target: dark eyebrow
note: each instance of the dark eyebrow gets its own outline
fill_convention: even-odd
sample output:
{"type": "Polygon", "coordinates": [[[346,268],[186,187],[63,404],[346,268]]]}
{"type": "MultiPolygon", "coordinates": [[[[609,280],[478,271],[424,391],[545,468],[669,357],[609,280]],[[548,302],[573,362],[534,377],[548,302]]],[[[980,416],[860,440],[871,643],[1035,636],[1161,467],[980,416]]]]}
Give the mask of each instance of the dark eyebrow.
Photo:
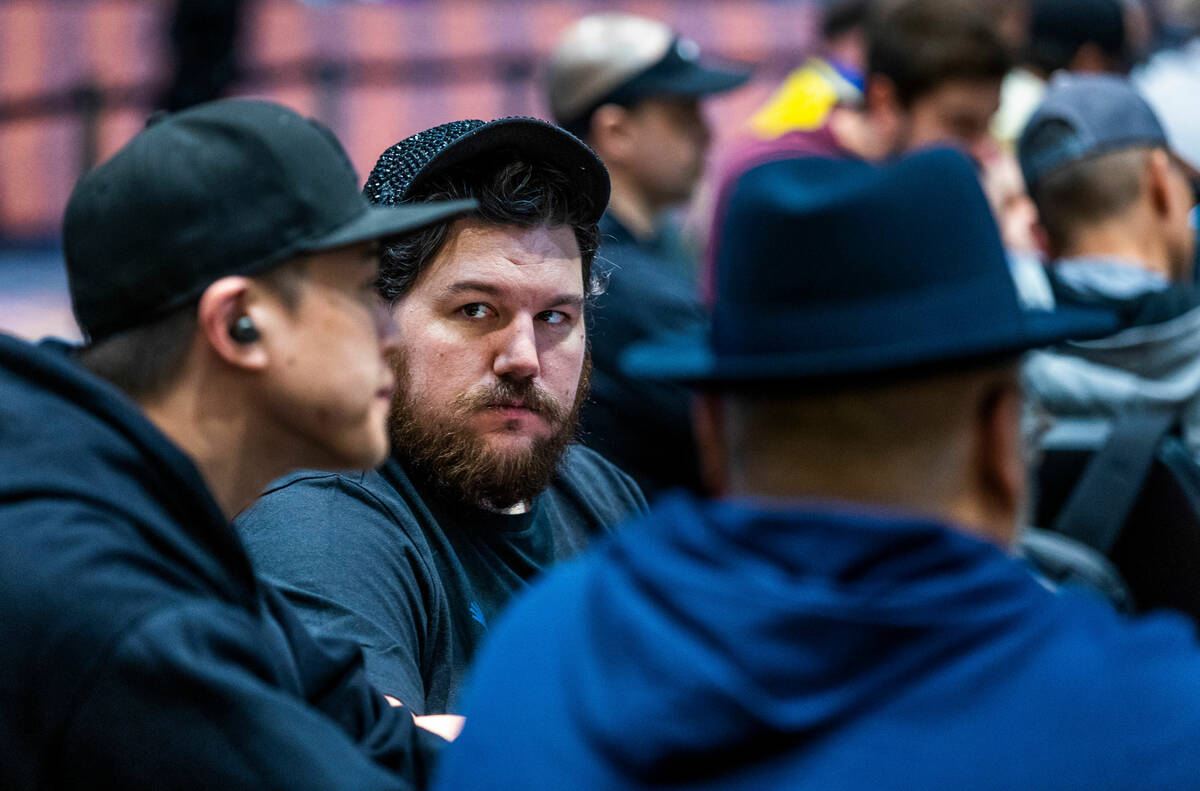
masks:
{"type": "Polygon", "coordinates": [[[458,281],[447,286],[442,292],[442,297],[447,297],[466,292],[478,292],[491,295],[500,295],[503,290],[492,284],[480,281],[458,281]]]}
{"type": "MultiPolygon", "coordinates": [[[[447,286],[442,293],[443,299],[462,293],[473,292],[496,296],[502,296],[505,290],[493,284],[481,281],[458,281],[447,286]]],[[[558,306],[565,306],[581,308],[585,302],[583,295],[576,293],[563,293],[551,299],[548,304],[558,306]]]]}
{"type": "Polygon", "coordinates": [[[575,293],[562,294],[551,300],[549,304],[557,306],[561,306],[578,308],[582,308],[585,303],[583,296],[575,293]]]}

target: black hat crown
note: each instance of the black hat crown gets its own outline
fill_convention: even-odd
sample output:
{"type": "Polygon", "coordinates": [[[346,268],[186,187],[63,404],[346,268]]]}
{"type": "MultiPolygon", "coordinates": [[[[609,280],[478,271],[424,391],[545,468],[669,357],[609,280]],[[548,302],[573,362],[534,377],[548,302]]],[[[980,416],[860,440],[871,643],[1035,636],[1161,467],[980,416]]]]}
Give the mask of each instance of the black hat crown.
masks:
{"type": "Polygon", "coordinates": [[[371,203],[386,205],[410,203],[419,198],[423,189],[442,175],[464,166],[476,158],[512,156],[555,165],[569,176],[594,207],[592,221],[597,221],[607,206],[609,194],[609,181],[606,168],[588,146],[565,130],[542,120],[520,117],[508,117],[489,122],[474,119],[455,121],[437,126],[404,139],[390,147],[380,156],[363,189],[363,193],[371,203]]]}
{"type": "Polygon", "coordinates": [[[1012,354],[1068,338],[1094,337],[1114,330],[1116,317],[1102,310],[1025,311],[1021,306],[995,222],[970,162],[960,153],[946,149],[922,152],[882,168],[859,161],[809,158],[787,159],[760,165],[738,178],[716,230],[717,290],[709,337],[666,340],[631,348],[623,362],[632,375],[711,384],[783,380],[812,380],[875,374],[1012,354]]]}

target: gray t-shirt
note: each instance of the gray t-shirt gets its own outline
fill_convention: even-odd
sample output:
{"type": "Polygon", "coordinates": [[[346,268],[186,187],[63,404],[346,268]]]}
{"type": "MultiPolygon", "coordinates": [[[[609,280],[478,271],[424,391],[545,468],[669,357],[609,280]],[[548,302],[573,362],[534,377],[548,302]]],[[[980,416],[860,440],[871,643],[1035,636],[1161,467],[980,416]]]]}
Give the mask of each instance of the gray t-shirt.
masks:
{"type": "Polygon", "coordinates": [[[633,480],[597,454],[580,446],[570,447],[551,486],[536,499],[527,514],[509,515],[447,503],[420,491],[393,457],[377,470],[365,473],[297,473],[275,482],[236,524],[260,575],[283,591],[313,632],[354,640],[363,647],[369,680],[384,693],[396,697],[416,714],[456,712],[459,688],[472,657],[503,606],[545,568],[576,555],[623,520],[645,510],[645,501],[633,480]]]}

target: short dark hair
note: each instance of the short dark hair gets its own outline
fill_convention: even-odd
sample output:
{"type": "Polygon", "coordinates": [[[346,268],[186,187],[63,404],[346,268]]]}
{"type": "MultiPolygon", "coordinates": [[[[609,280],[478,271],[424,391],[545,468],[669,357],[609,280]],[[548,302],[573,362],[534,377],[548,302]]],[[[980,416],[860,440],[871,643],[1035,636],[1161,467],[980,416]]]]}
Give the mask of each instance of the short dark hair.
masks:
{"type": "Polygon", "coordinates": [[[1105,153],[1062,165],[1041,178],[1033,188],[1031,196],[1038,210],[1039,218],[1052,246],[1059,251],[1069,248],[1083,229],[1118,216],[1135,203],[1142,191],[1143,179],[1152,148],[1140,146],[1105,153]]]}
{"type": "Polygon", "coordinates": [[[1029,42],[1026,57],[1028,63],[1048,75],[1060,70],[1069,68],[1078,51],[1086,45],[1092,44],[1117,67],[1128,70],[1128,46],[1124,8],[1121,0],[1033,0],[1031,8],[1029,42]]]}
{"type": "Polygon", "coordinates": [[[992,18],[970,0],[893,0],[877,3],[868,26],[868,74],[886,77],[894,84],[898,99],[905,107],[950,80],[1001,81],[1012,66],[1012,55],[992,18]]]}
{"type": "MultiPolygon", "coordinates": [[[[178,376],[197,328],[198,298],[183,306],[137,326],[104,338],[79,350],[78,361],[87,370],[114,385],[134,399],[150,397],[162,392],[178,376]]],[[[294,310],[299,304],[304,261],[302,256],[253,277],[276,295],[288,310],[294,310]]]]}
{"type": "Polygon", "coordinates": [[[830,0],[825,6],[821,17],[820,30],[823,38],[829,40],[866,26],[869,16],[872,0],[830,0]]]}
{"type": "MultiPolygon", "coordinates": [[[[576,187],[564,171],[544,163],[533,163],[511,156],[496,155],[479,159],[442,176],[406,197],[406,201],[450,200],[473,198],[479,202],[479,209],[471,215],[491,223],[529,228],[541,225],[572,227],[579,247],[585,296],[592,296],[602,291],[602,280],[592,268],[598,244],[598,225],[590,219],[597,213],[589,197],[576,187]]],[[[446,220],[390,242],[382,250],[378,287],[380,294],[393,304],[411,289],[423,268],[443,247],[453,220],[446,220]]]]}

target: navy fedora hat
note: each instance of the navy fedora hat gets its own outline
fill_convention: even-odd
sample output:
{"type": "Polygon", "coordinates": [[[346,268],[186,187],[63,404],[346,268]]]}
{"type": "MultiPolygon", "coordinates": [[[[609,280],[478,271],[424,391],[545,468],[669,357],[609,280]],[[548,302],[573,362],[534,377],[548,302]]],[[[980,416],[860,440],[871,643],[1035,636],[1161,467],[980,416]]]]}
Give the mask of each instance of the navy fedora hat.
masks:
{"type": "Polygon", "coordinates": [[[1116,330],[1117,316],[1103,310],[1067,309],[1034,312],[1022,309],[992,214],[971,164],[963,155],[947,148],[920,152],[883,167],[858,161],[804,158],[775,161],[749,170],[736,182],[719,223],[715,260],[717,288],[710,331],[705,336],[662,338],[632,346],[622,358],[623,369],[633,376],[713,386],[784,380],[815,380],[875,374],[1006,355],[1065,340],[1098,337],[1116,330]]]}

